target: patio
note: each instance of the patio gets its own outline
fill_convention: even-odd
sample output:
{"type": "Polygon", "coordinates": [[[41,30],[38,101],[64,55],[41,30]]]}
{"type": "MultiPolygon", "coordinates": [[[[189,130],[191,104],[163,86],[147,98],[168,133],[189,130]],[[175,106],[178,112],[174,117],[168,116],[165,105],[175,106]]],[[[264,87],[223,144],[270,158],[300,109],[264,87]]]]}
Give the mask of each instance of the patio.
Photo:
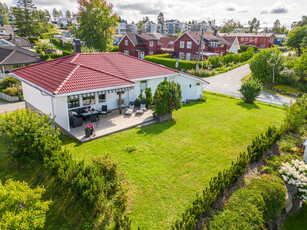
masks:
{"type": "Polygon", "coordinates": [[[95,125],[94,132],[90,137],[86,138],[84,129],[85,125],[90,124],[90,122],[85,123],[85,121],[81,127],[74,128],[72,126],[69,133],[76,139],[81,142],[86,142],[98,138],[105,136],[128,129],[138,126],[144,126],[158,122],[154,119],[152,110],[148,110],[139,116],[135,112],[130,116],[118,113],[118,110],[113,110],[107,114],[107,117],[103,115],[99,115],[99,122],[92,123],[95,125]]]}

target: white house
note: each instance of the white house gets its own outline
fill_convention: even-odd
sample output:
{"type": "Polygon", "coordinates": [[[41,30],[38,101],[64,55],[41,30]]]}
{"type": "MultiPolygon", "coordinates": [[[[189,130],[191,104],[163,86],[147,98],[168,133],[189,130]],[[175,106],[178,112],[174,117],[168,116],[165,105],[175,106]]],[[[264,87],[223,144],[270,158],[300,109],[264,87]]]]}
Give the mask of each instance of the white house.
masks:
{"type": "Polygon", "coordinates": [[[229,53],[237,54],[239,52],[240,48],[240,46],[238,38],[236,37],[223,36],[223,38],[230,44],[227,47],[227,51],[231,52],[229,53]]]}
{"type": "Polygon", "coordinates": [[[89,54],[77,53],[72,55],[41,63],[32,65],[12,71],[11,75],[20,80],[22,83],[24,99],[26,102],[26,107],[38,110],[55,118],[56,123],[68,132],[70,131],[69,115],[69,111],[86,106],[99,110],[103,105],[107,105],[110,110],[119,108],[119,99],[125,107],[131,102],[135,101],[140,94],[141,90],[145,90],[149,86],[154,94],[159,83],[165,80],[178,82],[181,86],[182,90],[183,102],[189,99],[195,100],[201,97],[203,92],[203,87],[209,83],[199,78],[159,65],[152,63],[121,53],[97,53],[89,54]]]}

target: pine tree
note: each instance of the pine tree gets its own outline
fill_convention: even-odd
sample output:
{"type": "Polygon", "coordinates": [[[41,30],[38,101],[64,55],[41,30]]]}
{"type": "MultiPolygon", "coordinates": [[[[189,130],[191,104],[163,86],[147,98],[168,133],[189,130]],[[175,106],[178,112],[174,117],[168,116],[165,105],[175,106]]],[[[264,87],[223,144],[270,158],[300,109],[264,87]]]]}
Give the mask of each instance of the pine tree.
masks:
{"type": "Polygon", "coordinates": [[[41,31],[40,30],[40,25],[39,21],[40,21],[38,12],[35,5],[33,4],[32,0],[18,0],[17,5],[17,6],[13,8],[13,13],[15,17],[15,25],[18,29],[18,34],[21,36],[28,37],[35,36],[39,36],[41,31]]]}
{"type": "Polygon", "coordinates": [[[9,25],[9,17],[8,19],[9,10],[6,4],[4,2],[3,5],[0,1],[0,16],[2,16],[2,24],[5,25],[9,25]]]}
{"type": "Polygon", "coordinates": [[[85,42],[88,47],[92,47],[100,51],[108,51],[112,45],[113,35],[115,31],[114,27],[117,25],[118,21],[117,15],[113,13],[113,5],[109,4],[104,0],[78,0],[79,6],[79,17],[80,25],[77,34],[79,34],[81,40],[85,42]]]}
{"type": "Polygon", "coordinates": [[[71,19],[71,13],[68,9],[65,14],[66,18],[67,19],[71,19]]]}
{"type": "Polygon", "coordinates": [[[160,23],[163,27],[165,23],[163,11],[162,13],[161,11],[157,17],[157,21],[159,25],[160,23]]]}

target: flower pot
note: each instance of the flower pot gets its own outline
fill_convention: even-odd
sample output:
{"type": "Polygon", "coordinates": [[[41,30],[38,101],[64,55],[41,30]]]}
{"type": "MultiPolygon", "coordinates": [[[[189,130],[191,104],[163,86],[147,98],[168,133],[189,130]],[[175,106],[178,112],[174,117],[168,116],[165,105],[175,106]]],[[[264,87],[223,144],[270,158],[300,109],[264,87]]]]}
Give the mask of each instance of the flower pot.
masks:
{"type": "Polygon", "coordinates": [[[93,129],[85,129],[85,135],[86,137],[90,137],[92,135],[93,131],[93,129]]]}

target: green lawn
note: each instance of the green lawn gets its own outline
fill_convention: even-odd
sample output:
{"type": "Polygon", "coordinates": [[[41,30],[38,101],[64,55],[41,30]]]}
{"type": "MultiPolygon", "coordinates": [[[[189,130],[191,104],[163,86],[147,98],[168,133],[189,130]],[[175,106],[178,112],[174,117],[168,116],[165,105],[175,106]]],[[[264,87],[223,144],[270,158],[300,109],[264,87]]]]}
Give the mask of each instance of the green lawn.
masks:
{"type": "Polygon", "coordinates": [[[284,230],[302,230],[306,229],[307,223],[307,204],[303,204],[303,207],[297,212],[286,218],[285,222],[283,223],[282,228],[284,230]]]}
{"type": "Polygon", "coordinates": [[[118,162],[130,185],[129,190],[129,210],[134,228],[139,226],[143,229],[161,229],[166,228],[177,219],[195,197],[196,193],[200,193],[211,177],[216,175],[220,171],[229,166],[232,160],[251,143],[252,138],[266,130],[269,125],[279,125],[283,119],[284,113],[282,108],[270,106],[260,103],[254,105],[246,104],[239,100],[209,94],[207,102],[186,105],[180,110],[173,113],[174,120],[165,123],[155,124],[141,129],[135,128],[92,141],[82,145],[67,137],[63,137],[63,143],[72,153],[75,159],[89,161],[92,156],[105,155],[109,153],[112,159],[118,162]],[[128,149],[136,149],[130,153],[128,149]]]}

